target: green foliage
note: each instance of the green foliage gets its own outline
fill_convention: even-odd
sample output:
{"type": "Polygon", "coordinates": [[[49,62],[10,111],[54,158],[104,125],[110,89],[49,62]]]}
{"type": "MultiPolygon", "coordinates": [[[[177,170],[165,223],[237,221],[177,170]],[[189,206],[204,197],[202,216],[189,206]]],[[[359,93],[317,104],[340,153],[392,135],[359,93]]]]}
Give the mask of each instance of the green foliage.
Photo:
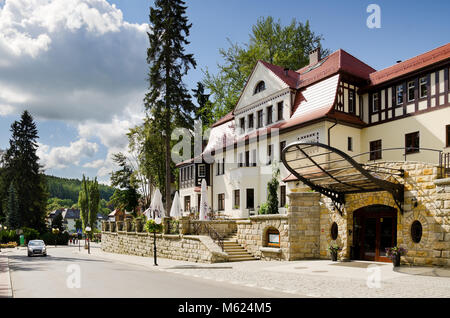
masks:
{"type": "Polygon", "coordinates": [[[203,131],[209,127],[214,123],[213,104],[209,99],[210,95],[205,93],[205,85],[201,82],[197,82],[197,88],[191,91],[195,94],[192,96],[196,99],[198,106],[195,115],[195,120],[201,120],[203,127],[203,131]]]}
{"type": "Polygon", "coordinates": [[[19,235],[16,234],[16,231],[12,230],[1,230],[0,233],[0,242],[2,243],[15,242],[19,242],[19,235]]]}
{"type": "Polygon", "coordinates": [[[52,228],[56,228],[60,231],[62,232],[64,229],[63,222],[63,218],[62,213],[59,213],[53,218],[52,223],[52,228]]]}
{"type": "Polygon", "coordinates": [[[83,229],[88,225],[89,213],[88,193],[87,186],[87,182],[85,176],[83,175],[81,190],[80,189],[78,200],[78,204],[80,208],[80,216],[82,221],[83,229]]]}
{"type": "Polygon", "coordinates": [[[46,205],[48,196],[45,179],[38,161],[37,148],[38,131],[31,115],[26,110],[22,114],[20,121],[15,121],[11,126],[12,135],[9,142],[9,146],[2,160],[3,167],[0,178],[3,180],[0,183],[0,200],[2,203],[2,215],[4,216],[8,205],[5,201],[10,185],[13,184],[18,199],[18,216],[19,224],[17,227],[25,226],[41,230],[45,230],[45,223],[46,205]]]}
{"type": "MultiPolygon", "coordinates": [[[[74,179],[61,178],[53,176],[45,176],[48,186],[48,190],[50,198],[55,198],[65,200],[61,202],[63,208],[72,208],[73,204],[77,204],[80,190],[81,190],[82,180],[74,179]],[[68,206],[66,200],[71,200],[72,204],[68,206]]],[[[107,185],[99,184],[100,198],[108,201],[112,195],[115,189],[107,185]]],[[[54,210],[47,210],[52,212],[54,210]]]]}
{"type": "Polygon", "coordinates": [[[170,225],[170,229],[169,234],[179,234],[179,220],[173,219],[172,219],[169,221],[170,225]]]}
{"type": "Polygon", "coordinates": [[[88,217],[89,219],[89,223],[93,229],[94,228],[95,228],[97,221],[100,205],[100,198],[97,179],[96,178],[91,182],[90,181],[88,189],[89,197],[89,213],[88,217]]]}
{"type": "Polygon", "coordinates": [[[80,219],[76,219],[75,222],[75,229],[77,230],[82,229],[82,221],[80,219]]]}
{"type": "Polygon", "coordinates": [[[47,201],[47,205],[46,209],[49,213],[50,212],[60,209],[70,208],[76,203],[70,199],[62,199],[54,197],[53,198],[49,198],[47,201]]]}
{"type": "Polygon", "coordinates": [[[258,213],[258,214],[263,215],[268,214],[268,211],[269,207],[268,203],[262,203],[260,206],[258,213]]]}
{"type": "Polygon", "coordinates": [[[16,191],[13,184],[11,182],[8,192],[7,210],[6,213],[6,222],[7,226],[11,229],[15,229],[19,228],[20,224],[22,223],[20,219],[19,210],[19,204],[16,191]]]}
{"type": "Polygon", "coordinates": [[[156,224],[156,222],[152,219],[151,219],[147,221],[144,227],[145,231],[149,232],[150,233],[156,232],[157,233],[161,233],[163,230],[163,225],[161,224],[156,224]]]}
{"type": "Polygon", "coordinates": [[[30,240],[34,240],[39,238],[40,234],[37,230],[29,228],[23,227],[25,228],[22,228],[23,233],[25,240],[25,242],[29,242],[30,240]]]}
{"type": "Polygon", "coordinates": [[[267,214],[278,214],[278,206],[279,204],[277,191],[278,191],[279,182],[278,179],[279,173],[279,169],[277,169],[273,174],[272,178],[268,183],[267,188],[268,192],[268,196],[267,200],[268,206],[267,214]]]}
{"type": "Polygon", "coordinates": [[[82,184],[82,188],[79,195],[78,203],[80,207],[80,215],[82,222],[83,230],[88,226],[95,229],[98,214],[100,206],[100,198],[97,179],[96,178],[92,181],[89,181],[89,177],[87,180],[83,174],[82,184]]]}
{"type": "Polygon", "coordinates": [[[55,237],[56,239],[56,244],[59,245],[68,245],[69,235],[67,232],[60,232],[57,234],[55,234],[51,232],[44,232],[44,233],[40,235],[39,239],[43,240],[44,241],[46,245],[54,245],[55,243],[55,237]]]}
{"type": "Polygon", "coordinates": [[[174,127],[192,128],[194,119],[192,115],[196,109],[183,82],[183,78],[191,67],[197,67],[193,54],[185,54],[185,48],[189,43],[188,38],[191,26],[187,20],[185,2],[181,0],[155,0],[154,7],[150,7],[150,25],[152,32],[148,32],[149,46],[147,53],[147,62],[149,66],[148,78],[149,84],[149,90],[144,99],[145,106],[157,129],[161,131],[164,140],[165,166],[165,189],[164,194],[166,206],[170,208],[171,196],[170,190],[171,178],[171,136],[174,127]]]}
{"type": "Polygon", "coordinates": [[[121,169],[112,173],[111,180],[112,185],[120,189],[116,189],[113,195],[110,200],[116,209],[128,211],[133,211],[135,215],[136,208],[139,203],[139,198],[140,196],[137,190],[134,186],[132,180],[133,171],[131,166],[127,163],[127,159],[122,153],[118,153],[113,155],[113,159],[121,168],[121,169]]]}
{"type": "MultiPolygon", "coordinates": [[[[276,21],[270,16],[260,18],[252,28],[248,43],[241,45],[229,41],[228,49],[220,49],[219,53],[222,57],[224,63],[218,65],[218,74],[212,74],[207,69],[204,71],[205,77],[203,81],[204,85],[211,93],[213,98],[212,105],[212,112],[214,116],[214,121],[219,119],[229,112],[234,109],[244,86],[258,60],[262,60],[267,62],[294,70],[298,70],[309,63],[309,52],[316,47],[321,47],[322,36],[315,34],[311,29],[308,21],[304,24],[293,19],[289,25],[282,26],[280,20],[276,21]]],[[[323,50],[322,56],[328,55],[328,50],[323,50]]]]}

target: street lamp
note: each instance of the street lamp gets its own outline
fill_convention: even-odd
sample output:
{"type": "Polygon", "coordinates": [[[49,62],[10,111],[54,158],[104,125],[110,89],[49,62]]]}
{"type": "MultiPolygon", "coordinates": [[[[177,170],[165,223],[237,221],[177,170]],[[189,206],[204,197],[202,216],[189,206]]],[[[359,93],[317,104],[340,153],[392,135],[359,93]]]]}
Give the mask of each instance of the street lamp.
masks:
{"type": "MultiPolygon", "coordinates": [[[[153,232],[154,236],[154,266],[158,266],[157,261],[157,256],[156,239],[156,226],[153,232]]],[[[155,223],[158,225],[162,224],[161,223],[161,218],[157,217],[155,219],[155,223]]]]}
{"type": "MultiPolygon", "coordinates": [[[[90,242],[89,235],[87,235],[88,245],[88,254],[90,254],[90,242]]],[[[91,227],[87,226],[85,229],[85,233],[86,232],[89,234],[91,230],[91,227]]]]}

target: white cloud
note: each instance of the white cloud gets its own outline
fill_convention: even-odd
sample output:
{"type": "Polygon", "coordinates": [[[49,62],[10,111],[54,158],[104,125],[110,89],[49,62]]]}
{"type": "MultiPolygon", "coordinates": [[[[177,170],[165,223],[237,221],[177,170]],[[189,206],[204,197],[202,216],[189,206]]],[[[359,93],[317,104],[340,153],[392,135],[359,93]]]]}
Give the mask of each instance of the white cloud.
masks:
{"type": "Polygon", "coordinates": [[[90,162],[89,162],[83,165],[83,167],[88,168],[92,168],[97,169],[101,168],[104,164],[104,160],[99,159],[101,160],[97,160],[90,162]]]}
{"type": "Polygon", "coordinates": [[[125,152],[128,144],[126,134],[130,128],[141,122],[144,115],[143,98],[147,88],[146,75],[148,68],[146,61],[146,50],[148,46],[148,24],[133,24],[123,20],[122,12],[114,5],[102,0],[0,0],[0,88],[0,116],[19,114],[26,109],[38,120],[61,120],[77,128],[79,136],[69,146],[57,147],[40,144],[38,154],[46,169],[60,169],[75,165],[79,167],[81,158],[90,157],[98,151],[98,144],[92,142],[92,138],[98,138],[107,149],[106,159],[86,163],[83,167],[99,169],[97,175],[105,178],[116,167],[111,158],[112,153],[125,152]]]}
{"type": "Polygon", "coordinates": [[[44,166],[44,169],[62,169],[67,167],[70,165],[79,165],[82,158],[89,157],[93,157],[98,150],[98,144],[90,142],[83,138],[71,143],[70,142],[70,146],[53,147],[53,148],[47,145],[38,143],[39,147],[37,151],[37,154],[40,159],[40,163],[44,166]]]}
{"type": "Polygon", "coordinates": [[[127,106],[139,96],[138,104],[142,109],[142,101],[146,88],[146,73],[148,68],[146,63],[147,25],[132,24],[123,20],[122,12],[105,0],[6,0],[0,10],[0,87],[8,86],[8,90],[0,96],[0,104],[6,104],[13,108],[15,113],[20,113],[26,108],[38,119],[52,119],[76,122],[93,121],[108,122],[116,115],[120,115],[127,106]]]}

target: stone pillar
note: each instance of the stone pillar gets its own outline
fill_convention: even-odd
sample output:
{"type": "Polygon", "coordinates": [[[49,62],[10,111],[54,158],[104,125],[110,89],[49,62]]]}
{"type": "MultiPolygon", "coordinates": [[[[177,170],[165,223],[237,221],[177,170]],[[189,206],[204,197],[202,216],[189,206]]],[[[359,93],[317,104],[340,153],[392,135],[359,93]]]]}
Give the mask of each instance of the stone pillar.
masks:
{"type": "Polygon", "coordinates": [[[190,222],[189,217],[185,216],[184,216],[180,218],[179,222],[179,226],[180,234],[181,234],[185,235],[190,234],[190,222]]]}
{"type": "Polygon", "coordinates": [[[124,231],[129,232],[131,231],[131,221],[133,221],[128,218],[126,218],[124,222],[124,231]]]}
{"type": "Polygon", "coordinates": [[[170,225],[171,217],[164,217],[162,218],[163,232],[164,234],[168,234],[170,233],[169,229],[170,231],[170,225]]]}
{"type": "Polygon", "coordinates": [[[308,259],[320,259],[320,193],[312,192],[299,192],[289,194],[289,202],[290,202],[288,210],[289,226],[289,241],[290,245],[289,260],[308,259]]]}

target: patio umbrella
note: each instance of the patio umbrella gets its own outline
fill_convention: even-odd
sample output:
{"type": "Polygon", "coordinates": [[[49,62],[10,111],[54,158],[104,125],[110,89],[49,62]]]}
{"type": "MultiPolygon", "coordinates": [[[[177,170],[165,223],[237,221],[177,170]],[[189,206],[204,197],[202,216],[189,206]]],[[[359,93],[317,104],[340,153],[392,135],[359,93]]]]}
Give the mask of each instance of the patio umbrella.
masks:
{"type": "Polygon", "coordinates": [[[156,190],[153,196],[149,209],[147,209],[144,213],[146,214],[147,218],[155,219],[156,217],[161,218],[165,216],[165,213],[162,200],[162,196],[159,189],[156,189],[156,190]],[[147,211],[149,212],[147,216],[147,211]]]}
{"type": "Polygon", "coordinates": [[[201,189],[201,194],[200,207],[199,220],[207,220],[208,218],[207,214],[208,212],[209,207],[208,200],[207,191],[207,187],[206,180],[204,179],[202,180],[201,189]]]}
{"type": "Polygon", "coordinates": [[[181,217],[182,216],[181,211],[181,205],[179,196],[178,191],[175,194],[172,204],[171,210],[170,212],[170,216],[177,218],[181,217]]]}

